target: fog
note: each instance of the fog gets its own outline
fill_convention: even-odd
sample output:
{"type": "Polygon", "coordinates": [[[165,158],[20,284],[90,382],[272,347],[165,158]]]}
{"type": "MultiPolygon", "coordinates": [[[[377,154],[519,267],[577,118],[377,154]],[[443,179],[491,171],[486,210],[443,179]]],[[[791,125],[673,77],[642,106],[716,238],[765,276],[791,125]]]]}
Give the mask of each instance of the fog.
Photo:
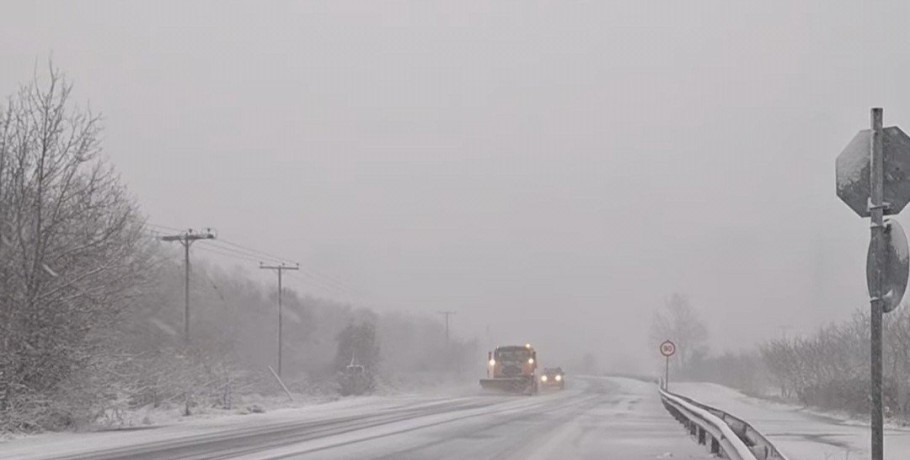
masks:
{"type": "MultiPolygon", "coordinates": [[[[825,323],[846,318],[867,301],[863,272],[869,227],[834,196],[834,160],[857,130],[868,127],[869,107],[884,106],[885,124],[910,127],[910,42],[904,25],[910,9],[906,2],[836,5],[830,2],[591,2],[270,2],[101,2],[70,4],[22,1],[0,5],[0,91],[8,95],[53,60],[74,84],[76,98],[104,115],[104,151],[153,225],[217,229],[221,238],[299,262],[306,274],[288,278],[287,285],[298,291],[384,311],[424,312],[453,310],[452,334],[488,345],[531,341],[547,359],[570,361],[589,351],[603,356],[603,365],[636,370],[658,352],[649,347],[648,328],[652,313],[673,293],[685,293],[706,320],[714,350],[745,348],[770,337],[808,332],[825,323]]],[[[229,268],[239,264],[264,283],[275,283],[274,273],[257,270],[257,264],[194,250],[193,254],[229,268]]]]}

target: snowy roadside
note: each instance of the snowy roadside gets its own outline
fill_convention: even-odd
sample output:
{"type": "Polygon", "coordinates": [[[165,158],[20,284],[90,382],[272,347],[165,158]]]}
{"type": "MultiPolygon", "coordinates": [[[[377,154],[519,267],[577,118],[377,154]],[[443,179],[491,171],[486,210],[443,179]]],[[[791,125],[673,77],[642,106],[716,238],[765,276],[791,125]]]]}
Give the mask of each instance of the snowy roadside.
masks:
{"type": "Polygon", "coordinates": [[[0,458],[32,458],[53,457],[55,452],[77,453],[84,446],[111,448],[203,435],[231,429],[243,429],[247,427],[320,419],[331,416],[346,416],[410,405],[430,404],[439,399],[478,394],[476,386],[463,381],[422,374],[413,378],[402,378],[395,381],[381,380],[373,393],[368,395],[341,397],[337,393],[320,388],[308,393],[292,392],[293,402],[285,393],[264,395],[253,393],[236,395],[231,408],[194,406],[189,416],[183,415],[184,405],[179,401],[171,401],[157,407],[147,406],[106,416],[90,426],[76,432],[52,432],[29,434],[0,434],[0,458]]]}
{"type": "Polygon", "coordinates": [[[293,401],[285,395],[263,395],[254,393],[236,396],[231,408],[227,409],[215,406],[193,406],[189,416],[184,415],[184,405],[178,401],[165,403],[157,407],[150,405],[132,410],[122,411],[107,415],[93,424],[81,430],[85,432],[129,430],[151,428],[198,419],[208,419],[238,415],[261,414],[271,412],[275,410],[301,408],[340,400],[338,395],[316,393],[312,394],[292,393],[293,401]]]}
{"type": "MultiPolygon", "coordinates": [[[[792,460],[860,460],[869,458],[869,436],[868,423],[856,419],[825,414],[798,406],[748,396],[738,391],[718,384],[699,382],[672,383],[671,391],[725,411],[750,423],[792,460]]],[[[885,453],[888,460],[906,459],[910,448],[910,430],[890,425],[885,431],[885,453]]]]}
{"type": "Polygon", "coordinates": [[[88,452],[100,449],[112,449],[165,441],[172,441],[193,437],[293,423],[322,420],[332,417],[347,417],[410,406],[424,406],[452,400],[452,396],[443,397],[435,390],[419,393],[349,397],[326,401],[316,398],[302,398],[291,403],[270,397],[255,400],[273,407],[261,413],[254,413],[240,409],[232,411],[220,410],[201,411],[190,417],[179,416],[179,411],[166,411],[157,425],[86,432],[45,433],[27,436],[12,437],[0,442],[0,457],[7,459],[39,459],[88,452]]]}

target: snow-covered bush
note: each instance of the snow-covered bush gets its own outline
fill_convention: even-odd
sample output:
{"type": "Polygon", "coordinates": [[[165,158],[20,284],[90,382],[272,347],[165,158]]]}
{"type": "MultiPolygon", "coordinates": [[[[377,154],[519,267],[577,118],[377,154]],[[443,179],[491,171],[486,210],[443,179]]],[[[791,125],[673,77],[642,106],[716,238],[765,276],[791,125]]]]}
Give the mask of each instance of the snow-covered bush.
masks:
{"type": "MultiPolygon", "coordinates": [[[[850,320],[841,323],[826,325],[808,337],[783,338],[766,342],[760,349],[763,360],[773,381],[780,390],[781,396],[794,399],[804,404],[827,409],[843,410],[860,414],[868,412],[869,404],[870,353],[869,342],[869,314],[863,309],[856,312],[850,320]]],[[[903,308],[884,317],[883,369],[884,373],[883,392],[884,402],[889,414],[910,419],[910,334],[910,311],[903,308]]]]}

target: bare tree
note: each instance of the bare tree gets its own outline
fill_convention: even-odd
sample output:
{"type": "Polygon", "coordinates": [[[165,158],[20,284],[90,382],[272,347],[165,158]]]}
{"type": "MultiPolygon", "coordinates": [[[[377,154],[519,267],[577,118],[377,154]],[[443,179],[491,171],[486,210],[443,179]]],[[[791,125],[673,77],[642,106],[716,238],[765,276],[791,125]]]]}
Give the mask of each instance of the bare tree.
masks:
{"type": "Polygon", "coordinates": [[[708,330],[695,309],[690,303],[687,297],[675,292],[665,303],[662,308],[654,312],[651,326],[650,337],[656,350],[656,345],[666,340],[671,340],[678,346],[674,359],[680,368],[685,369],[690,363],[693,357],[701,353],[705,353],[708,339],[708,330]]]}
{"type": "Polygon", "coordinates": [[[100,158],[99,117],[70,104],[71,87],[60,72],[52,66],[45,84],[37,77],[8,100],[0,115],[0,326],[3,336],[0,346],[0,422],[11,428],[47,424],[47,416],[62,424],[72,423],[74,416],[65,409],[48,407],[49,396],[61,390],[61,384],[87,366],[99,355],[102,339],[137,288],[146,252],[140,217],[111,168],[100,158]]]}

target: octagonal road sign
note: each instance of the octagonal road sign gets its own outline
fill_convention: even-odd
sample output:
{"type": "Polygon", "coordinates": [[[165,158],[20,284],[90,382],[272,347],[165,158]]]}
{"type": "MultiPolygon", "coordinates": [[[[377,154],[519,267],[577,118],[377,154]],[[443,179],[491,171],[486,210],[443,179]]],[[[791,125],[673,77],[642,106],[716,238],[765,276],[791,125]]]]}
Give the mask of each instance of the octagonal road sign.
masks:
{"type": "Polygon", "coordinates": [[[667,340],[660,344],[660,352],[663,356],[668,357],[674,355],[676,351],[676,347],[675,343],[669,340],[667,340]]]}
{"type": "MultiPolygon", "coordinates": [[[[883,297],[883,311],[887,313],[897,308],[900,304],[905,292],[910,274],[910,250],[905,232],[900,224],[895,219],[886,219],[884,235],[885,241],[882,287],[883,297]]],[[[867,283],[871,297],[872,274],[871,262],[872,258],[872,246],[870,242],[867,259],[867,283]]]]}
{"type": "MultiPolygon", "coordinates": [[[[869,217],[871,145],[871,130],[861,130],[836,159],[836,181],[837,195],[852,209],[862,217],[869,217]]],[[[888,204],[884,211],[885,215],[898,214],[910,200],[910,137],[897,127],[888,127],[883,129],[882,143],[883,147],[884,172],[883,191],[884,202],[888,204]]]]}

